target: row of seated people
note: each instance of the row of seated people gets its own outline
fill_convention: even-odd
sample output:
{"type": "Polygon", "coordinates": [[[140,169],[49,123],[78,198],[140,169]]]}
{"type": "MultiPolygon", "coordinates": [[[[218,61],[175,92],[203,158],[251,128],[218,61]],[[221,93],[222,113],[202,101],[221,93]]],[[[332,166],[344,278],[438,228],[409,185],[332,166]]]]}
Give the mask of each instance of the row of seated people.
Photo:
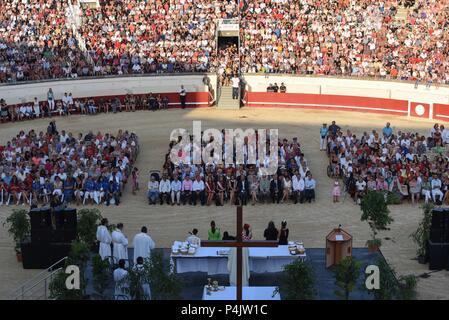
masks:
{"type": "MultiPolygon", "coordinates": [[[[231,164],[224,165],[226,152],[225,139],[225,130],[220,132],[223,145],[222,161],[221,165],[214,156],[212,163],[190,164],[190,153],[182,149],[178,153],[180,161],[175,163],[170,155],[175,148],[181,147],[181,139],[171,141],[168,150],[163,167],[161,180],[151,177],[148,187],[148,198],[150,204],[167,202],[171,200],[172,204],[189,203],[195,204],[199,202],[209,205],[214,202],[218,205],[223,205],[226,200],[233,204],[245,205],[249,199],[252,204],[269,200],[274,203],[286,202],[291,200],[295,203],[315,200],[315,192],[316,182],[313,178],[297,138],[295,136],[290,142],[287,138],[274,140],[273,144],[277,149],[277,157],[273,172],[265,171],[274,155],[264,157],[259,153],[259,160],[254,164],[250,163],[250,150],[255,150],[253,144],[257,139],[258,135],[256,131],[244,139],[242,164],[235,165],[231,164]]],[[[267,150],[271,149],[271,136],[266,136],[267,150]]],[[[237,155],[235,147],[232,157],[235,161],[237,155]]],[[[202,148],[207,147],[203,136],[202,148]]],[[[190,136],[190,144],[193,144],[193,136],[190,136]]],[[[215,138],[210,137],[210,142],[215,138]]]]}
{"type": "Polygon", "coordinates": [[[118,130],[117,134],[103,133],[99,132],[95,134],[91,131],[84,136],[81,132],[77,135],[63,130],[59,132],[53,119],[45,132],[36,133],[33,129],[27,133],[22,131],[4,145],[0,146],[0,187],[2,204],[19,204],[48,203],[56,197],[59,201],[70,202],[75,199],[78,204],[93,201],[99,204],[104,201],[108,204],[111,197],[116,199],[115,203],[119,204],[119,197],[123,188],[131,174],[131,170],[139,152],[138,136],[127,131],[118,130]]]}
{"type": "Polygon", "coordinates": [[[210,174],[204,177],[200,174],[196,174],[193,178],[187,173],[182,179],[176,174],[170,179],[165,173],[161,180],[157,181],[155,175],[151,176],[148,186],[148,193],[147,193],[149,204],[164,203],[175,205],[187,204],[194,205],[198,203],[202,205],[210,205],[214,203],[218,206],[223,206],[226,201],[233,205],[246,205],[250,200],[252,205],[258,203],[285,203],[291,201],[295,204],[300,203],[311,202],[315,200],[315,192],[316,182],[308,170],[305,180],[297,170],[291,179],[287,170],[278,170],[281,172],[272,176],[258,176],[254,174],[254,170],[250,170],[248,175],[243,174],[236,177],[231,174],[214,175],[210,174]]]}
{"type": "Polygon", "coordinates": [[[102,98],[95,100],[92,98],[73,98],[72,93],[65,93],[61,99],[54,99],[43,102],[39,101],[36,96],[32,102],[25,103],[18,105],[8,105],[4,99],[0,99],[0,116],[1,122],[26,120],[45,117],[50,117],[56,115],[63,116],[67,116],[71,114],[79,114],[94,115],[98,113],[102,113],[143,110],[150,110],[154,111],[168,108],[170,101],[167,95],[157,94],[152,93],[140,95],[127,94],[122,100],[118,97],[108,98],[102,98]]]}

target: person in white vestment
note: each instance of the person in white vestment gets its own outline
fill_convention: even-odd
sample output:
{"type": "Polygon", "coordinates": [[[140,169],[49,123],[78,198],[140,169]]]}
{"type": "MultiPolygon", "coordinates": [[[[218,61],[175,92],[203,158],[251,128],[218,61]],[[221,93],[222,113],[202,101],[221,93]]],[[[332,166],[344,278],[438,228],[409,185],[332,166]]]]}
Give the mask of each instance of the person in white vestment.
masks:
{"type": "Polygon", "coordinates": [[[126,237],[123,233],[123,223],[119,223],[118,225],[117,223],[117,228],[112,232],[113,252],[113,256],[116,261],[118,261],[122,259],[128,260],[128,254],[127,249],[128,245],[128,241],[126,237]]]}
{"type": "Polygon", "coordinates": [[[188,233],[191,234],[187,237],[186,242],[187,242],[191,245],[193,245],[199,247],[201,246],[201,239],[197,236],[198,232],[199,231],[195,228],[192,230],[193,231],[188,233]]]}
{"type": "Polygon", "coordinates": [[[114,270],[113,274],[113,278],[115,282],[115,300],[129,300],[130,298],[129,292],[127,292],[129,285],[127,281],[128,273],[128,272],[125,268],[126,263],[124,259],[120,259],[118,264],[119,266],[118,268],[114,270]]]}
{"type": "MultiPolygon", "coordinates": [[[[151,300],[151,292],[149,283],[143,279],[142,280],[142,290],[144,295],[144,299],[147,300],[151,300]]],[[[145,272],[143,264],[144,264],[144,260],[140,255],[136,260],[136,264],[134,265],[133,270],[139,273],[143,273],[142,274],[145,272]]]]}
{"type": "Polygon", "coordinates": [[[155,243],[152,239],[147,233],[148,232],[147,227],[143,226],[140,233],[136,234],[133,240],[134,250],[134,258],[133,260],[135,264],[136,262],[138,257],[142,257],[144,260],[150,258],[150,251],[155,248],[155,243]]]}
{"type": "Polygon", "coordinates": [[[100,244],[99,245],[99,256],[100,254],[102,260],[104,260],[112,256],[111,249],[112,237],[107,227],[108,225],[108,221],[105,217],[101,221],[101,225],[97,227],[96,237],[100,244]]]}
{"type": "MultiPolygon", "coordinates": [[[[228,257],[228,263],[227,268],[229,273],[230,279],[230,286],[236,286],[237,282],[237,248],[231,248],[228,257]]],[[[250,271],[249,268],[249,257],[248,248],[242,248],[242,286],[249,286],[250,271]]]]}

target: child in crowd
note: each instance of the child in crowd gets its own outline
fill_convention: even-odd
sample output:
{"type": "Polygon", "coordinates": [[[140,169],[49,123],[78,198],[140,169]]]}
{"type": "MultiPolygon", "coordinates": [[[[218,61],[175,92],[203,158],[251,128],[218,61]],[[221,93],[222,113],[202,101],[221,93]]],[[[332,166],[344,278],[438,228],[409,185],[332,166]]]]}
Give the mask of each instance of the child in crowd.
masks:
{"type": "Polygon", "coordinates": [[[132,191],[133,195],[135,195],[137,190],[139,190],[138,176],[139,176],[138,168],[136,167],[134,167],[132,171],[132,191]]]}
{"type": "Polygon", "coordinates": [[[335,179],[334,184],[333,190],[332,193],[333,199],[333,203],[339,202],[339,200],[341,193],[340,183],[339,183],[338,179],[335,179]]]}

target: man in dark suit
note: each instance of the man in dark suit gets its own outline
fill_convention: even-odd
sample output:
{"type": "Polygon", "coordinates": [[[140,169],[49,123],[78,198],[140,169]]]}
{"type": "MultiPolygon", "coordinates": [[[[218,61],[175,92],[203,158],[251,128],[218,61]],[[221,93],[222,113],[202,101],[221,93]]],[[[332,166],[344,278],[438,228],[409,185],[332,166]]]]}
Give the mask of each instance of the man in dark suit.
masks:
{"type": "Polygon", "coordinates": [[[242,205],[246,205],[247,203],[247,199],[249,191],[249,184],[246,176],[244,177],[240,176],[238,177],[237,186],[238,198],[241,206],[242,205]]]}
{"type": "Polygon", "coordinates": [[[282,183],[282,177],[277,175],[278,174],[274,174],[273,177],[273,178],[270,183],[270,192],[273,204],[274,202],[279,203],[280,200],[282,196],[282,192],[283,188],[282,183]]]}

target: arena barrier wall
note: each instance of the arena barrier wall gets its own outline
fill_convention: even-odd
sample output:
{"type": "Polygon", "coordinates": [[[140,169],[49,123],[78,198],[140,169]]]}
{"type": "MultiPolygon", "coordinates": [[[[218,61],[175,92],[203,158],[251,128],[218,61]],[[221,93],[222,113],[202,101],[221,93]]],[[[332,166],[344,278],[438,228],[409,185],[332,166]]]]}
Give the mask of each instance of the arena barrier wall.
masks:
{"type": "Polygon", "coordinates": [[[381,81],[310,77],[303,77],[288,75],[245,75],[246,90],[243,103],[249,107],[302,108],[324,110],[333,110],[350,111],[385,114],[433,120],[449,121],[449,87],[443,86],[436,88],[433,84],[429,89],[422,82],[415,90],[413,82],[381,81]],[[275,83],[279,85],[283,82],[287,86],[287,93],[281,93],[265,92],[269,84],[275,83]]]}
{"type": "Polygon", "coordinates": [[[19,105],[32,102],[36,96],[40,102],[46,102],[46,95],[49,88],[53,90],[56,100],[60,100],[65,92],[72,93],[74,99],[87,98],[93,98],[96,100],[103,98],[108,99],[115,97],[119,97],[122,101],[127,94],[139,95],[152,93],[155,95],[169,96],[169,107],[180,107],[179,94],[180,86],[183,84],[188,93],[186,100],[187,107],[208,107],[213,103],[214,97],[209,93],[208,86],[203,81],[206,75],[213,85],[216,81],[216,75],[195,74],[197,75],[168,75],[117,77],[96,78],[69,80],[46,81],[31,83],[22,83],[11,85],[4,85],[0,86],[0,98],[4,98],[8,105],[19,105]]]}

